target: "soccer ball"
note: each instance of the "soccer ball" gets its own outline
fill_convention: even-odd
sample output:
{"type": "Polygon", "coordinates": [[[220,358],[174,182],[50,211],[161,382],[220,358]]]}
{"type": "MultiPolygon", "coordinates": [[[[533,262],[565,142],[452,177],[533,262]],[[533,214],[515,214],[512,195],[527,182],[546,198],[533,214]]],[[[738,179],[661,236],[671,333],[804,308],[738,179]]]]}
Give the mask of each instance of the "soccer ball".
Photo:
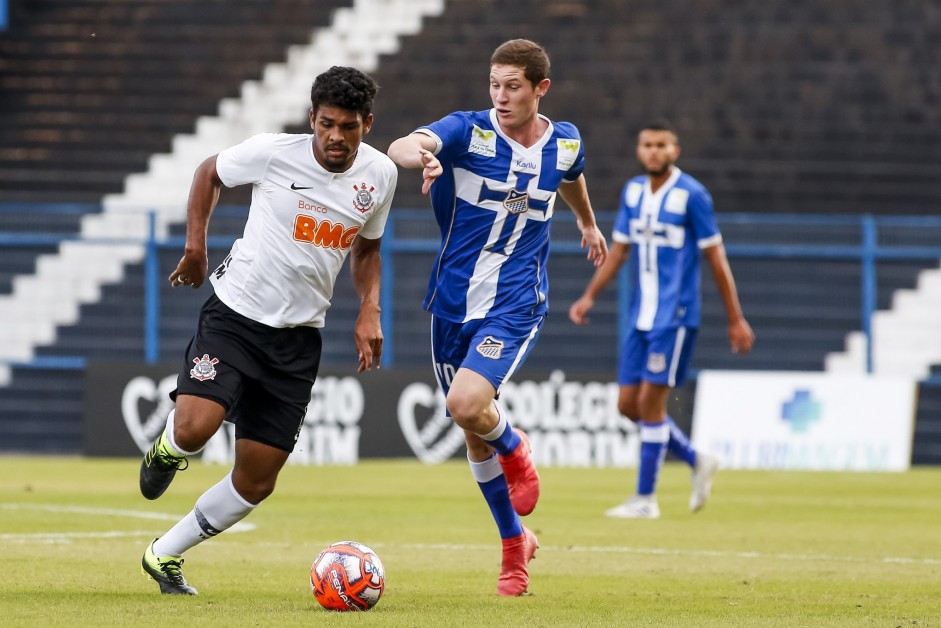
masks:
{"type": "Polygon", "coordinates": [[[311,566],[310,579],[313,594],[321,606],[329,610],[346,611],[369,610],[378,602],[383,592],[385,581],[383,565],[377,554],[370,548],[360,543],[352,541],[340,541],[327,546],[317,557],[311,566]]]}

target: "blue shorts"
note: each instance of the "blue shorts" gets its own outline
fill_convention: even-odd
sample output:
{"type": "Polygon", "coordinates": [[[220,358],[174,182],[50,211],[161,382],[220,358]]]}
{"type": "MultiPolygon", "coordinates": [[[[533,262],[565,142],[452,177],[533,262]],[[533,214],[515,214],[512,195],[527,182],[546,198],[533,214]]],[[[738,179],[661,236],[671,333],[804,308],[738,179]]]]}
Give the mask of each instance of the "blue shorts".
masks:
{"type": "Polygon", "coordinates": [[[473,320],[458,324],[433,315],[431,341],[435,374],[442,391],[446,397],[454,376],[459,368],[466,368],[479,374],[488,380],[499,393],[500,386],[523,364],[535,344],[545,319],[545,316],[506,316],[473,320]]]}
{"type": "Polygon", "coordinates": [[[625,338],[622,348],[618,379],[619,385],[639,385],[643,380],[654,384],[676,387],[682,386],[686,381],[694,350],[698,329],[682,327],[648,331],[641,331],[632,327],[625,338]]]}

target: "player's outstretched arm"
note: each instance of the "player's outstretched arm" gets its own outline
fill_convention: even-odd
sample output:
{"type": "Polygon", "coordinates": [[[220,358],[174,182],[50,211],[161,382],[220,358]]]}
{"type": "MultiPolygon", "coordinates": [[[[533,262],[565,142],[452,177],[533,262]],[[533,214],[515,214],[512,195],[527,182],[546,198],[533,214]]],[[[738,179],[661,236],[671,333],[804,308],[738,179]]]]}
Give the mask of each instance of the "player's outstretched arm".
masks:
{"type": "Polygon", "coordinates": [[[404,168],[411,169],[422,168],[423,175],[422,194],[428,194],[431,185],[443,172],[443,168],[433,152],[436,148],[436,143],[429,135],[422,133],[414,133],[396,140],[390,145],[387,154],[395,163],[404,168]]]}
{"type": "Polygon", "coordinates": [[[380,250],[381,238],[371,239],[356,237],[351,250],[351,273],[355,289],[360,299],[360,311],[354,327],[354,339],[358,354],[358,371],[361,372],[380,367],[383,345],[383,337],[380,314],[381,262],[380,250]]]}
{"type": "Polygon", "coordinates": [[[728,322],[728,335],[732,353],[747,354],[753,346],[755,336],[750,326],[743,315],[739,300],[735,283],[723,244],[720,244],[704,249],[703,254],[709,264],[726,311],[728,322]]]}
{"type": "Polygon", "coordinates": [[[194,288],[200,287],[205,281],[208,271],[207,235],[210,216],[218,201],[222,183],[216,169],[216,154],[208,158],[197,167],[191,187],[187,207],[187,234],[184,254],[176,268],[168,278],[173,288],[182,285],[190,285],[194,288]]]}
{"type": "Polygon", "coordinates": [[[570,320],[578,325],[584,325],[589,322],[588,313],[592,308],[597,297],[617,274],[629,255],[630,245],[614,241],[603,264],[596,269],[593,276],[581,297],[570,306],[569,313],[570,320]]]}
{"type": "Polygon", "coordinates": [[[587,259],[597,267],[602,266],[608,253],[606,241],[597,226],[587,191],[587,185],[584,175],[580,175],[575,181],[563,182],[558,189],[559,193],[570,207],[577,218],[577,223],[582,235],[581,247],[588,248],[587,259]]]}

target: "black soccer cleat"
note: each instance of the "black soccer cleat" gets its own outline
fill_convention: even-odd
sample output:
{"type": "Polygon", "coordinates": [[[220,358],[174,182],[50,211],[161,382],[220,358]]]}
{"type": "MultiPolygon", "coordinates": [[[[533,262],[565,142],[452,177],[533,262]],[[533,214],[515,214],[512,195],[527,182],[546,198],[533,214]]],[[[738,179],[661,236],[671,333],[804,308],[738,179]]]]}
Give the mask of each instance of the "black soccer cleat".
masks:
{"type": "Polygon", "coordinates": [[[172,455],[164,445],[164,436],[162,435],[156,441],[151,449],[144,455],[140,470],[140,489],[143,496],[148,499],[153,500],[159,498],[166,490],[172,481],[177,471],[186,469],[188,465],[187,458],[172,455]]]}
{"type": "Polygon", "coordinates": [[[156,539],[146,549],[141,561],[142,572],[158,583],[162,594],[187,595],[198,595],[198,591],[187,583],[182,572],[183,559],[175,557],[157,557],[152,549],[156,539]]]}

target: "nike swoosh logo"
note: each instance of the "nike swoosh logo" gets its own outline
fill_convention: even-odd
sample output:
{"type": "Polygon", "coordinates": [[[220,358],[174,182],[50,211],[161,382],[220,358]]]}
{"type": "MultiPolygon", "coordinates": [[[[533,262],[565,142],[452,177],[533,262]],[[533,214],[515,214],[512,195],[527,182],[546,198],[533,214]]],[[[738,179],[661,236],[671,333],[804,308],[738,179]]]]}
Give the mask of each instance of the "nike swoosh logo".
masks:
{"type": "Polygon", "coordinates": [[[297,186],[296,183],[292,182],[291,187],[292,190],[299,190],[312,189],[312,186],[307,187],[303,186],[297,186]]]}

